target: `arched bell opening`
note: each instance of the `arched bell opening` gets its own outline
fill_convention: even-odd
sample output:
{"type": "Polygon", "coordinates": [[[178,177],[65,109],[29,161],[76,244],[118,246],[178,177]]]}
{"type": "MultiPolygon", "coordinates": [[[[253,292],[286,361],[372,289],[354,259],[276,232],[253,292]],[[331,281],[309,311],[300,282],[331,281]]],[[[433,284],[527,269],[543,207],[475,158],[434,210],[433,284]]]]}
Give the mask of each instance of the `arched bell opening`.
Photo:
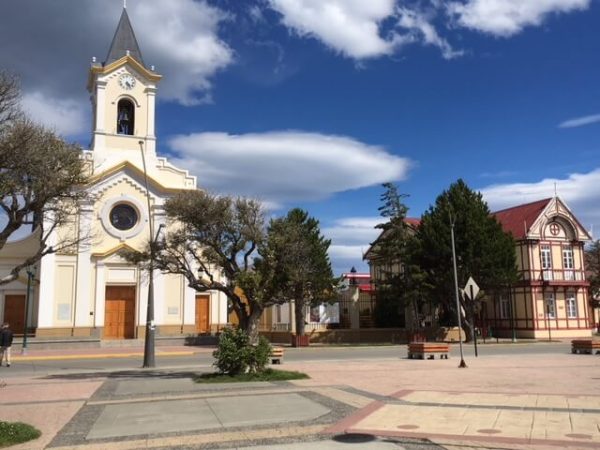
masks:
{"type": "Polygon", "coordinates": [[[126,135],[134,135],[135,113],[134,106],[132,101],[128,99],[122,99],[118,102],[117,111],[117,134],[126,135]]]}

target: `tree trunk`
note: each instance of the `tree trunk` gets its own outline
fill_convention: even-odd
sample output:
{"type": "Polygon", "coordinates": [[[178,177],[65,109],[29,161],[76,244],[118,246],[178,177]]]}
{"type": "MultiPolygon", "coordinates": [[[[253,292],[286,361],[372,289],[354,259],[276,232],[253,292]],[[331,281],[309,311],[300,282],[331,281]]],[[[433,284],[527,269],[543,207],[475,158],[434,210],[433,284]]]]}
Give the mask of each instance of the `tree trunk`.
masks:
{"type": "Polygon", "coordinates": [[[259,336],[259,328],[260,318],[264,309],[258,306],[254,306],[251,311],[250,315],[248,316],[246,321],[246,325],[243,329],[249,337],[250,343],[252,345],[258,344],[259,336]]]}
{"type": "Polygon", "coordinates": [[[465,342],[472,342],[473,339],[475,334],[474,329],[473,321],[468,319],[466,317],[462,319],[463,321],[463,328],[465,332],[465,342]]]}
{"type": "Polygon", "coordinates": [[[303,298],[297,297],[294,307],[295,309],[295,325],[296,335],[301,336],[305,336],[305,303],[303,298]]]}

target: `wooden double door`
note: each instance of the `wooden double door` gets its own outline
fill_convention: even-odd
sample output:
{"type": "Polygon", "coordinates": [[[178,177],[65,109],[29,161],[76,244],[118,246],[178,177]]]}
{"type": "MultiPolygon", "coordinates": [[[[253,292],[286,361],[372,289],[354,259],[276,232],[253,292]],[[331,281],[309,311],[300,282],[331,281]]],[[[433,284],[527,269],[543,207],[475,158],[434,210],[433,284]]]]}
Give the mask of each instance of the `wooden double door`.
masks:
{"type": "Polygon", "coordinates": [[[104,331],[103,336],[104,339],[131,339],[135,338],[135,320],[136,290],[135,286],[106,286],[104,331]]]}
{"type": "Polygon", "coordinates": [[[26,295],[22,294],[16,295],[5,295],[4,302],[4,322],[10,323],[10,327],[14,334],[23,334],[25,329],[25,309],[26,295]]]}
{"type": "Polygon", "coordinates": [[[210,332],[209,313],[210,295],[197,295],[195,303],[195,317],[196,333],[206,333],[210,332]]]}

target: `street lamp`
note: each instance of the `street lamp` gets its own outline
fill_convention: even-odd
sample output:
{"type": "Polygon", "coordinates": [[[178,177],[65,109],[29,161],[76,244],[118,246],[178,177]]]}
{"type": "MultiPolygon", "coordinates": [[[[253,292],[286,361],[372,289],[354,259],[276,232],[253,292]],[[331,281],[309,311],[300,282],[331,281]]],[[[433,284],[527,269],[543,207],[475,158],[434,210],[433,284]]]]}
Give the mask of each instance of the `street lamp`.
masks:
{"type": "Polygon", "coordinates": [[[144,350],[143,368],[151,368],[155,367],[155,331],[156,327],[154,321],[154,286],[153,277],[155,258],[155,245],[158,239],[159,234],[163,226],[161,223],[155,237],[154,231],[150,197],[144,146],[144,141],[138,141],[140,146],[143,168],[148,212],[148,216],[150,243],[150,261],[148,273],[149,272],[148,295],[144,350]]]}
{"type": "Polygon", "coordinates": [[[23,338],[23,342],[21,352],[22,356],[27,354],[28,344],[27,340],[28,334],[28,324],[29,306],[30,302],[32,285],[35,273],[35,266],[27,266],[26,271],[28,279],[27,282],[27,290],[25,306],[24,332],[23,338]]]}
{"type": "Polygon", "coordinates": [[[462,339],[461,309],[460,305],[459,296],[458,279],[457,275],[456,254],[455,248],[454,229],[455,222],[450,212],[449,216],[450,220],[451,232],[452,256],[453,256],[453,267],[454,275],[455,289],[456,305],[458,321],[459,343],[461,360],[458,368],[468,368],[464,360],[463,352],[462,339]]]}

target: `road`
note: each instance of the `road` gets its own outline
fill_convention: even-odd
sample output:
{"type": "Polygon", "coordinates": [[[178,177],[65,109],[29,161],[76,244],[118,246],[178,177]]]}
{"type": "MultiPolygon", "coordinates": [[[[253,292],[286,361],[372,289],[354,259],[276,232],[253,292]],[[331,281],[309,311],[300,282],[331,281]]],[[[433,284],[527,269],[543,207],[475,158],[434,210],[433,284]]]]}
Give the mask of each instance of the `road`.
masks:
{"type": "MultiPolygon", "coordinates": [[[[0,367],[0,378],[19,376],[39,376],[50,374],[73,372],[99,372],[126,370],[135,370],[141,368],[142,356],[121,357],[104,357],[98,358],[22,361],[15,361],[10,368],[0,367]]],[[[356,361],[387,360],[407,357],[406,345],[390,345],[388,346],[337,346],[297,348],[285,348],[285,362],[314,362],[337,361],[341,363],[352,360],[356,361]]],[[[566,342],[519,342],[517,343],[496,343],[480,344],[478,348],[479,358],[517,354],[545,355],[570,353],[570,344],[566,342]]],[[[212,365],[213,359],[210,351],[203,349],[191,355],[166,356],[156,355],[156,365],[158,369],[189,369],[200,372],[208,372],[213,370],[212,365]]],[[[473,344],[463,344],[464,357],[467,362],[474,357],[473,344]]],[[[451,357],[455,359],[459,358],[459,345],[452,344],[451,357]]],[[[190,347],[190,352],[199,350],[194,347],[190,347]]],[[[157,352],[161,351],[161,347],[157,347],[157,352]]],[[[140,352],[137,348],[131,352],[140,352]]],[[[81,355],[86,352],[82,348],[81,355]]]]}

